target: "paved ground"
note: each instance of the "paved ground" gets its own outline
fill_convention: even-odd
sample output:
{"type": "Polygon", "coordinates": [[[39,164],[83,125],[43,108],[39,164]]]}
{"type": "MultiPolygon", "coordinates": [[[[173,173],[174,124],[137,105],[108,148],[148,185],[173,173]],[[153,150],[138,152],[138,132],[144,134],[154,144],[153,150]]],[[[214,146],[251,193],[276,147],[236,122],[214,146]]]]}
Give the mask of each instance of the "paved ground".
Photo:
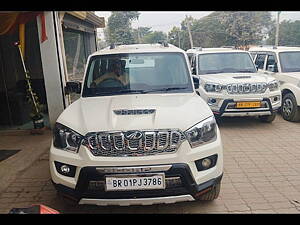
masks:
{"type": "Polygon", "coordinates": [[[232,118],[224,119],[220,122],[220,126],[224,147],[224,173],[220,195],[218,199],[212,202],[188,202],[165,205],[118,207],[114,206],[105,207],[89,206],[84,206],[80,205],[75,207],[66,206],[57,196],[55,191],[50,181],[50,176],[48,166],[48,155],[44,154],[29,168],[20,173],[18,179],[11,183],[7,189],[0,194],[0,213],[7,213],[12,207],[27,207],[33,204],[44,204],[63,213],[175,213],[179,214],[184,213],[285,213],[300,213],[300,123],[292,123],[285,121],[278,115],[275,121],[271,124],[262,123],[253,118],[232,118]]]}

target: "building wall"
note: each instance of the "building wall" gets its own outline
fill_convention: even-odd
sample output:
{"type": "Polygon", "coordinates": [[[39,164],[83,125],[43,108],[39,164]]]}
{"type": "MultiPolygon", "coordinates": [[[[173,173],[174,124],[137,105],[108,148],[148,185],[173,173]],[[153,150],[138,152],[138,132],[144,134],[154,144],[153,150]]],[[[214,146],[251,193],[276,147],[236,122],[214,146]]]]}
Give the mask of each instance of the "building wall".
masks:
{"type": "MultiPolygon", "coordinates": [[[[48,39],[41,44],[41,22],[39,17],[37,17],[38,29],[40,41],[41,56],[43,69],[49,113],[49,118],[50,126],[53,127],[58,117],[63,111],[73,100],[64,94],[64,88],[66,83],[69,79],[66,55],[64,39],[64,29],[74,30],[75,32],[84,32],[84,45],[86,57],[97,50],[96,41],[96,27],[88,22],[79,19],[68,14],[64,14],[63,21],[60,21],[58,12],[45,12],[46,31],[48,39]]],[[[77,99],[80,96],[76,96],[77,99]]]]}

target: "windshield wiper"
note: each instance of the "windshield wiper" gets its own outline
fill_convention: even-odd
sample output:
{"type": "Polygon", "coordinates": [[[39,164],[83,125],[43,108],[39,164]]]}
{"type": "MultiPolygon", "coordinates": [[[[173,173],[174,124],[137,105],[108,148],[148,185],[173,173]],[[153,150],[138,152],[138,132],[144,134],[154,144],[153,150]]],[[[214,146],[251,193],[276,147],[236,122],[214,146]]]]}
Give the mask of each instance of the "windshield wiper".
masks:
{"type": "Polygon", "coordinates": [[[245,69],[243,70],[238,70],[235,72],[243,72],[248,73],[246,72],[254,73],[254,70],[251,70],[245,69]]]}
{"type": "Polygon", "coordinates": [[[208,71],[201,71],[200,74],[201,75],[209,74],[213,74],[222,73],[222,70],[212,70],[208,71]]]}
{"type": "Polygon", "coordinates": [[[143,94],[148,92],[144,90],[130,90],[122,89],[124,90],[108,91],[97,91],[93,93],[91,93],[91,96],[95,95],[97,96],[101,95],[100,96],[110,95],[121,94],[134,93],[143,94]]]}
{"type": "Polygon", "coordinates": [[[147,91],[143,90],[128,90],[124,89],[126,90],[119,90],[112,93],[147,93],[147,91]]]}
{"type": "Polygon", "coordinates": [[[152,92],[159,92],[163,91],[167,92],[172,90],[189,89],[186,87],[174,87],[170,88],[163,88],[159,89],[141,90],[125,90],[127,89],[114,91],[107,92],[103,92],[99,91],[95,93],[91,94],[91,96],[103,96],[107,95],[124,94],[132,94],[130,93],[136,94],[134,93],[140,94],[144,94],[152,92]]]}
{"type": "Polygon", "coordinates": [[[169,88],[165,88],[155,89],[151,89],[146,91],[147,93],[150,92],[155,92],[164,91],[169,92],[167,91],[177,90],[188,89],[188,87],[173,87],[169,88]]]}

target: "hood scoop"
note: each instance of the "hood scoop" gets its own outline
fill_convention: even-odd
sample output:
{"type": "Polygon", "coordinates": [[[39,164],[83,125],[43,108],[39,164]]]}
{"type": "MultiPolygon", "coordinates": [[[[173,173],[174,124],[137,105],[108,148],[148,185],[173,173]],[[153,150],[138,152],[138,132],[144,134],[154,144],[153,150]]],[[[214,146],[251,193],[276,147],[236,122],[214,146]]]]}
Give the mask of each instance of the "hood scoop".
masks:
{"type": "Polygon", "coordinates": [[[250,76],[236,76],[232,78],[239,79],[247,79],[252,77],[250,76]]]}

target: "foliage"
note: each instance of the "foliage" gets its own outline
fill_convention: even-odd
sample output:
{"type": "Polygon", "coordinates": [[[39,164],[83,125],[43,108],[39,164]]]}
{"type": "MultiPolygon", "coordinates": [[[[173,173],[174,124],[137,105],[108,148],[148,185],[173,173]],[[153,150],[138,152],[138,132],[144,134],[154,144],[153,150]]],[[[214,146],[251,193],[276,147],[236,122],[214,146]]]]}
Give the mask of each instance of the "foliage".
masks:
{"type": "Polygon", "coordinates": [[[133,31],[131,27],[131,21],[137,19],[139,19],[138,18],[140,14],[136,11],[113,11],[111,15],[108,19],[107,27],[105,33],[106,40],[110,43],[116,43],[131,44],[135,42],[134,36],[133,35],[133,31]]]}
{"type": "Polygon", "coordinates": [[[160,31],[153,31],[155,32],[151,32],[147,34],[143,37],[143,43],[156,43],[160,41],[167,40],[167,35],[164,33],[160,31]]]}
{"type": "Polygon", "coordinates": [[[152,32],[151,29],[151,27],[140,27],[137,29],[133,29],[133,34],[135,41],[135,43],[143,43],[143,39],[144,37],[152,32]]]}
{"type": "MultiPolygon", "coordinates": [[[[281,22],[279,26],[279,37],[278,44],[284,46],[293,46],[300,45],[300,21],[295,21],[293,22],[289,20],[285,20],[281,22]]],[[[275,43],[275,39],[276,27],[274,23],[274,25],[269,32],[269,37],[267,40],[267,44],[274,45],[275,43]]]]}
{"type": "Polygon", "coordinates": [[[187,28],[187,20],[189,20],[192,37],[194,46],[208,47],[234,46],[241,46],[252,44],[259,44],[263,39],[273,23],[270,12],[261,11],[257,12],[253,11],[248,12],[216,11],[200,19],[195,19],[191,17],[188,17],[183,20],[180,28],[175,27],[169,32],[169,36],[172,43],[179,47],[179,40],[181,47],[185,50],[190,48],[189,34],[187,28]]]}
{"type": "Polygon", "coordinates": [[[271,16],[270,12],[260,11],[257,12],[253,11],[249,11],[243,12],[241,11],[237,12],[227,11],[225,12],[220,12],[219,16],[220,18],[220,22],[225,28],[225,32],[229,34],[235,42],[237,46],[244,46],[252,44],[256,44],[260,42],[265,36],[264,30],[268,30],[272,23],[271,16]]]}

